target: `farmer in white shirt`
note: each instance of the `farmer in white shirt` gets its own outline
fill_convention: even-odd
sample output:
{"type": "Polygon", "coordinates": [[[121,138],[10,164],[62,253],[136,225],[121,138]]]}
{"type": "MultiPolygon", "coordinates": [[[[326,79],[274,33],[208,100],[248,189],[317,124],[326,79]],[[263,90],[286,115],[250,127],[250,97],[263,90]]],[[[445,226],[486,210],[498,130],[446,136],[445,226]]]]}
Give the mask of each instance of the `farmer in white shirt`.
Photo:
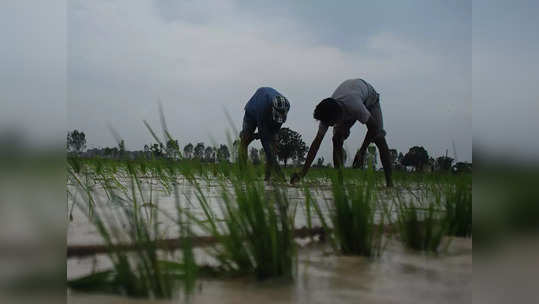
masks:
{"type": "Polygon", "coordinates": [[[295,183],[301,178],[306,175],[319,149],[321,143],[329,127],[333,126],[333,157],[334,167],[338,168],[342,166],[343,150],[343,144],[350,134],[350,129],[354,124],[357,121],[367,126],[367,132],[362,145],[355,156],[353,164],[355,168],[362,166],[364,161],[367,148],[371,142],[374,142],[378,148],[385,175],[387,187],[392,187],[391,170],[391,164],[389,150],[385,137],[386,132],[383,128],[383,122],[381,109],[379,101],[379,95],[371,85],[362,79],[351,79],[343,82],[335,91],[332,96],[321,101],[316,107],[313,115],[316,120],[320,121],[318,132],[310,147],[303,169],[299,172],[292,175],[291,183],[295,183]]]}

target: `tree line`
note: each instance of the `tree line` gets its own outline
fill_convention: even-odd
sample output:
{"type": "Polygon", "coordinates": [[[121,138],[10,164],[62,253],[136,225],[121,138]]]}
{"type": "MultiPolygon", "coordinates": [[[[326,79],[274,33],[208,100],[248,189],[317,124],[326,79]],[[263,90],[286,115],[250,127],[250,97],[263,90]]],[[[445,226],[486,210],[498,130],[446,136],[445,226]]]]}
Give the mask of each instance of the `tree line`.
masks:
{"type": "MultiPolygon", "coordinates": [[[[126,151],[125,143],[122,139],[116,147],[99,148],[86,150],[87,139],[85,133],[76,129],[67,133],[66,148],[68,154],[86,157],[131,158],[163,158],[175,160],[184,159],[194,159],[206,162],[228,162],[235,161],[237,148],[239,144],[238,140],[233,142],[232,147],[222,144],[216,146],[210,145],[206,146],[204,142],[200,142],[195,145],[188,143],[181,149],[178,140],[170,139],[164,143],[155,143],[145,144],[142,151],[126,151]]],[[[461,162],[454,163],[455,159],[447,156],[431,157],[423,146],[412,146],[406,154],[393,149],[389,150],[395,170],[432,171],[438,170],[443,171],[471,171],[471,163],[461,162]]],[[[297,166],[304,162],[308,148],[301,135],[297,132],[288,128],[281,128],[277,145],[277,157],[286,167],[290,161],[297,166]]],[[[377,148],[373,145],[367,149],[366,161],[363,168],[372,167],[376,168],[377,162],[377,148]]],[[[251,147],[249,151],[249,158],[256,165],[264,162],[264,150],[251,147]]],[[[319,157],[312,167],[329,167],[330,163],[326,165],[323,157],[319,157]]],[[[344,160],[348,159],[348,153],[344,151],[344,160]]]]}
{"type": "MultiPolygon", "coordinates": [[[[92,149],[86,150],[87,139],[84,132],[78,130],[74,130],[67,133],[66,150],[71,155],[76,155],[84,157],[93,157],[98,156],[111,158],[134,157],[139,157],[164,158],[176,160],[183,158],[188,159],[195,159],[207,162],[230,162],[231,158],[236,159],[234,154],[240,141],[236,140],[230,149],[227,145],[221,144],[217,146],[206,145],[204,142],[200,142],[195,145],[192,143],[187,143],[181,150],[178,140],[170,139],[164,143],[152,143],[144,145],[143,150],[139,151],[125,151],[125,144],[123,140],[115,147],[109,147],[92,149]]],[[[307,147],[300,134],[288,128],[282,128],[279,132],[279,140],[277,143],[277,156],[280,161],[287,165],[289,161],[299,164],[305,160],[305,155],[307,151],[307,147]]],[[[265,161],[263,148],[259,149],[251,147],[249,154],[251,160],[255,165],[265,161]]]]}

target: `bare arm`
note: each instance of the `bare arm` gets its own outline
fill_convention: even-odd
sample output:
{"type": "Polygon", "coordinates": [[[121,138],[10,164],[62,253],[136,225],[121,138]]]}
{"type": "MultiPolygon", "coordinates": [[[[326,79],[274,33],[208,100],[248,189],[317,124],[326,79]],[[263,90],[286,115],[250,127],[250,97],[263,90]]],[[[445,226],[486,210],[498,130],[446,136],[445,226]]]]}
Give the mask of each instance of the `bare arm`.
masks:
{"type": "Polygon", "coordinates": [[[319,129],[319,130],[309,149],[305,163],[300,173],[295,173],[292,177],[291,182],[292,184],[296,182],[302,177],[306,175],[317,153],[327,130],[327,128],[325,129],[319,129]]]}
{"type": "Polygon", "coordinates": [[[311,165],[315,158],[325,134],[319,135],[321,134],[317,134],[317,135],[313,141],[309,149],[305,163],[301,172],[301,176],[305,176],[310,168],[311,165]]]}

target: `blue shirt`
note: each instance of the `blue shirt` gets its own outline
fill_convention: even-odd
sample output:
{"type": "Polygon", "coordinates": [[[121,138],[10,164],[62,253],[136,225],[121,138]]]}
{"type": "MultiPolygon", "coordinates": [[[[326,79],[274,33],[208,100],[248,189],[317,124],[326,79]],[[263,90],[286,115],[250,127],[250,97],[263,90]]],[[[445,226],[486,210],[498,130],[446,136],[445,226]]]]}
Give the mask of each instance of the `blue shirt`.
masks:
{"type": "Polygon", "coordinates": [[[275,96],[284,96],[276,90],[270,87],[260,87],[250,99],[245,106],[245,114],[250,116],[252,119],[256,120],[256,123],[262,144],[264,148],[267,160],[274,160],[274,152],[270,144],[273,138],[276,137],[282,124],[275,123],[272,118],[271,112],[272,108],[272,101],[275,96]]]}
{"type": "Polygon", "coordinates": [[[269,87],[260,87],[250,99],[245,106],[246,115],[248,115],[256,121],[259,134],[262,142],[269,139],[277,134],[281,126],[282,125],[274,122],[271,115],[272,106],[272,101],[275,96],[284,96],[274,89],[269,87]]]}
{"type": "Polygon", "coordinates": [[[284,96],[274,89],[269,87],[260,87],[250,99],[245,106],[245,110],[248,114],[253,116],[257,121],[265,119],[264,114],[266,114],[268,110],[272,105],[272,101],[274,97],[279,96],[284,96]]]}

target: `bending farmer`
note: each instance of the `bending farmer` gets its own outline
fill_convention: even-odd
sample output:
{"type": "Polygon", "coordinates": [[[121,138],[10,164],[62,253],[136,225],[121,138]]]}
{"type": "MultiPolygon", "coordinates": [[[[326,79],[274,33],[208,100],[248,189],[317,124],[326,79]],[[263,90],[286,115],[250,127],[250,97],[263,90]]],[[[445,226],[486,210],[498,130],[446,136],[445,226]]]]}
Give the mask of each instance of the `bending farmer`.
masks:
{"type": "Polygon", "coordinates": [[[285,179],[276,160],[276,150],[278,138],[278,133],[282,125],[286,120],[290,105],[287,99],[275,89],[267,87],[263,87],[258,89],[245,106],[245,112],[242,130],[240,134],[240,151],[239,149],[240,164],[245,165],[247,160],[247,146],[255,139],[260,139],[265,153],[266,161],[265,180],[268,181],[272,170],[275,171],[280,178],[285,179]],[[258,129],[258,133],[255,133],[255,129],[258,129]]]}
{"type": "Polygon", "coordinates": [[[371,85],[362,79],[351,79],[343,82],[335,91],[332,96],[321,101],[316,107],[313,115],[315,119],[320,121],[318,132],[310,147],[305,164],[301,172],[294,174],[291,179],[291,183],[295,183],[302,177],[306,175],[317,153],[321,143],[329,127],[333,126],[333,157],[334,167],[338,168],[342,166],[343,152],[343,144],[350,134],[350,129],[357,120],[367,126],[367,133],[361,147],[355,156],[353,164],[355,168],[362,166],[367,148],[371,142],[375,143],[379,150],[380,156],[385,173],[386,183],[388,187],[392,187],[391,170],[391,165],[389,149],[385,139],[385,133],[383,126],[382,114],[379,99],[379,95],[371,85]]]}

